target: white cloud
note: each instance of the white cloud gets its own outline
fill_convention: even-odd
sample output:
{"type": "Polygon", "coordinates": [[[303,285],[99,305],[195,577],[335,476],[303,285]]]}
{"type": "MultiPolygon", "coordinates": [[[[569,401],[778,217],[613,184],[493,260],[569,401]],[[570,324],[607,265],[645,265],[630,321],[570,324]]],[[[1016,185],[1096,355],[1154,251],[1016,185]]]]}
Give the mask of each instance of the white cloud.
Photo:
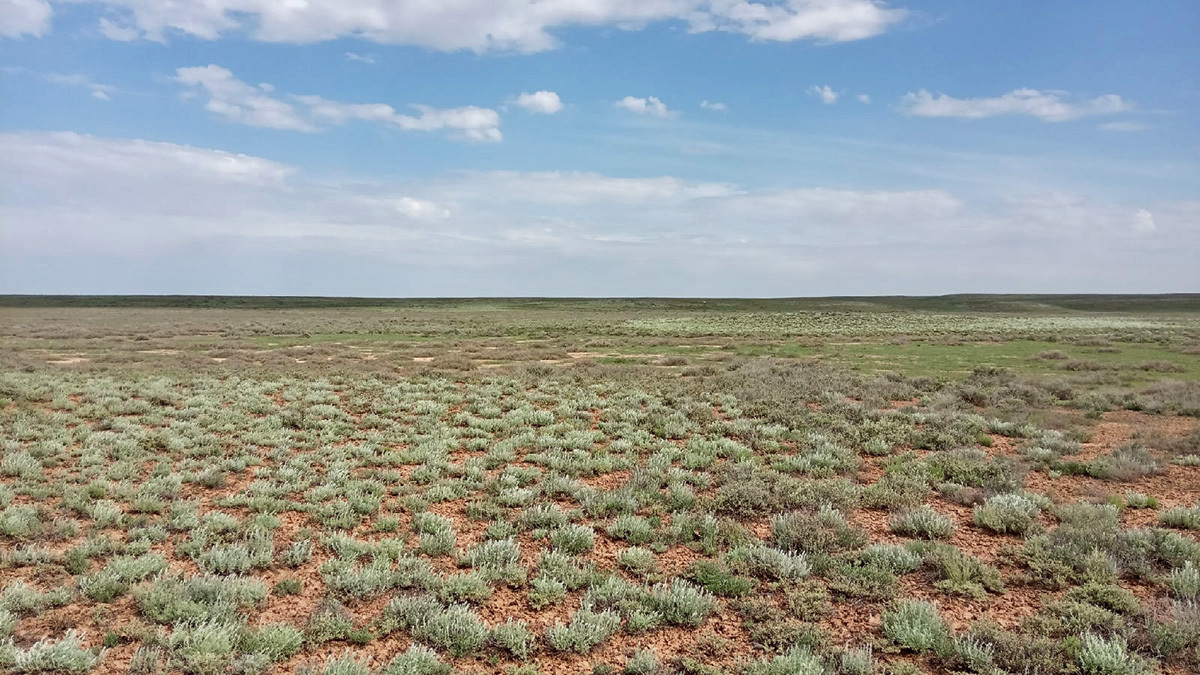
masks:
{"type": "Polygon", "coordinates": [[[255,87],[235,78],[230,70],[211,64],[203,67],[185,67],[176,69],[176,81],[189,86],[197,86],[204,89],[209,97],[206,107],[211,113],[234,122],[251,126],[311,132],[316,130],[315,126],[302,118],[293,106],[270,95],[271,87],[255,87]]]}
{"type": "Polygon", "coordinates": [[[1132,104],[1115,94],[1109,94],[1086,100],[1071,100],[1066,92],[1029,89],[1018,89],[998,97],[986,98],[961,99],[942,94],[935,95],[925,90],[906,94],[900,102],[900,110],[906,114],[927,117],[954,117],[975,119],[1006,115],[1025,115],[1051,122],[1063,122],[1086,116],[1118,113],[1132,109],[1132,104]]]}
{"type": "Polygon", "coordinates": [[[1139,209],[1134,214],[1132,227],[1135,232],[1142,233],[1154,232],[1157,228],[1153,215],[1150,211],[1143,209],[1139,209]]]}
{"type": "Polygon", "coordinates": [[[0,37],[8,37],[13,38],[25,35],[40,36],[50,29],[52,9],[47,0],[0,0],[0,37]]]}
{"type": "Polygon", "coordinates": [[[292,99],[303,105],[303,112],[290,103],[273,96],[274,87],[268,84],[253,86],[239,80],[227,69],[211,64],[204,67],[178,68],[176,80],[184,84],[202,87],[210,96],[206,107],[210,112],[235,122],[252,126],[309,132],[318,130],[321,125],[340,125],[352,120],[385,123],[407,131],[446,131],[452,138],[484,142],[502,141],[498,113],[492,109],[469,106],[447,109],[439,109],[424,105],[411,105],[419,114],[414,116],[398,113],[391,105],[379,103],[360,104],[339,102],[312,95],[292,95],[292,99]]]}
{"type": "Polygon", "coordinates": [[[791,41],[810,39],[825,42],[839,42],[859,40],[879,35],[907,16],[907,10],[890,8],[875,0],[788,0],[776,3],[761,3],[742,0],[713,0],[693,18],[692,29],[696,31],[714,29],[746,34],[753,40],[768,41],[791,41]]]}
{"type": "Polygon", "coordinates": [[[665,176],[627,178],[582,172],[469,172],[405,181],[327,180],[267,159],[181,145],[60,133],[0,133],[0,222],[5,223],[5,245],[0,252],[0,292],[207,292],[417,295],[513,294],[770,295],[979,291],[1183,291],[1200,283],[1200,203],[1118,204],[1063,192],[970,200],[940,189],[862,190],[806,186],[762,190],[665,176]],[[1005,261],[1005,265],[977,265],[980,259],[1005,261]],[[33,272],[53,267],[54,276],[33,272]]]}
{"type": "Polygon", "coordinates": [[[700,104],[700,108],[722,112],[728,110],[728,106],[722,102],[711,102],[707,100],[703,100],[700,104]]]}
{"type": "Polygon", "coordinates": [[[50,73],[45,76],[48,81],[57,84],[80,87],[89,90],[92,96],[97,99],[106,101],[111,100],[111,95],[119,90],[113,86],[95,82],[86,76],[79,74],[68,74],[50,73]]]}
{"type": "Polygon", "coordinates": [[[120,91],[118,87],[93,81],[90,77],[80,74],[44,73],[18,66],[6,66],[1,69],[8,74],[23,74],[42,79],[53,84],[82,88],[88,90],[94,98],[106,101],[111,100],[111,95],[120,91]]]}
{"type": "Polygon", "coordinates": [[[871,99],[868,94],[860,94],[856,97],[859,102],[866,104],[871,104],[871,99]]]}
{"type": "Polygon", "coordinates": [[[563,110],[563,105],[560,98],[556,92],[541,90],[533,93],[523,93],[518,96],[515,101],[517,105],[531,112],[546,114],[553,114],[563,110]]]}
{"type": "Polygon", "coordinates": [[[137,40],[142,36],[142,32],[138,29],[134,27],[118,24],[106,17],[102,17],[99,21],[99,29],[102,35],[116,41],[125,42],[129,42],[137,40]]]}
{"type": "Polygon", "coordinates": [[[806,91],[809,95],[819,99],[823,103],[829,105],[834,104],[838,101],[840,94],[827,85],[821,86],[813,85],[806,91]]]}
{"type": "Polygon", "coordinates": [[[1148,130],[1150,127],[1144,123],[1136,122],[1113,122],[1100,125],[1099,128],[1106,131],[1127,132],[1136,132],[1148,130]]]}
{"type": "Polygon", "coordinates": [[[376,59],[372,56],[359,54],[357,53],[347,51],[344,55],[345,59],[350,61],[359,62],[373,65],[376,64],[376,59]]]}
{"type": "MultiPolygon", "coordinates": [[[[161,42],[174,31],[209,40],[245,30],[261,41],[307,43],[347,37],[361,38],[384,44],[416,45],[442,50],[539,52],[559,45],[552,32],[571,27],[613,27],[634,31],[654,22],[679,22],[691,32],[722,31],[743,34],[756,41],[816,40],[824,43],[858,40],[881,34],[908,15],[905,9],[889,7],[879,0],[544,0],[308,0],[304,2],[269,2],[248,0],[76,0],[99,5],[105,13],[101,32],[115,39],[129,39],[130,34],[161,42]]],[[[16,0],[19,5],[50,9],[44,0],[16,0]]]]}
{"type": "Polygon", "coordinates": [[[615,103],[616,107],[627,110],[634,113],[663,118],[671,117],[677,114],[669,109],[659,98],[652,96],[644,98],[627,96],[615,103]]]}
{"type": "Polygon", "coordinates": [[[334,101],[313,95],[297,95],[293,98],[308,107],[309,114],[318,122],[339,126],[349,120],[357,120],[390,124],[407,131],[429,131],[446,130],[452,138],[484,142],[497,142],[503,139],[499,127],[499,115],[495,110],[470,106],[448,109],[439,109],[424,105],[412,105],[420,114],[416,116],[400,114],[388,104],[357,104],[334,101]]]}

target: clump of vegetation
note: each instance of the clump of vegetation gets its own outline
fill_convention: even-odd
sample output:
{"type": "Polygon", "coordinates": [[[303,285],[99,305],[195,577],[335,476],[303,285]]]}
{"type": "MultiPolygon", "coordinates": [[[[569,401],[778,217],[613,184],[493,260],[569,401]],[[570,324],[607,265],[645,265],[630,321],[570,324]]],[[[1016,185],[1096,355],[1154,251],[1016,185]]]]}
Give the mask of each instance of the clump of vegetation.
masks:
{"type": "Polygon", "coordinates": [[[928,539],[941,539],[948,538],[954,531],[954,523],[949,517],[938,513],[928,506],[915,507],[896,514],[888,521],[893,532],[928,539]]]}
{"type": "Polygon", "coordinates": [[[902,600],[894,608],[884,612],[882,620],[882,628],[885,635],[901,646],[919,652],[925,652],[941,646],[949,637],[948,631],[935,605],[924,601],[914,600],[902,600]]]}
{"type": "Polygon", "coordinates": [[[975,524],[998,533],[1025,534],[1036,524],[1036,518],[1041,509],[1033,500],[1019,494],[1001,494],[989,498],[985,503],[974,508],[973,517],[975,524]]]}

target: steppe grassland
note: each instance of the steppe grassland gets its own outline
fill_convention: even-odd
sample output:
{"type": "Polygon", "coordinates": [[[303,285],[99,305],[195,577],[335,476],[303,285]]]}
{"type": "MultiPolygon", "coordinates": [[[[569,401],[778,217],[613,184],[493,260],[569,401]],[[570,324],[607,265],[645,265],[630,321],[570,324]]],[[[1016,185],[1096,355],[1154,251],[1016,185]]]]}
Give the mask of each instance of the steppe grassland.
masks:
{"type": "Polygon", "coordinates": [[[1033,662],[1045,673],[1192,672],[1200,663],[1200,504],[1198,312],[1085,313],[1066,308],[1002,314],[842,307],[783,311],[612,301],[487,303],[299,309],[8,308],[0,357],[0,543],[0,661],[15,672],[628,673],[802,673],[1023,672],[1033,662]]]}

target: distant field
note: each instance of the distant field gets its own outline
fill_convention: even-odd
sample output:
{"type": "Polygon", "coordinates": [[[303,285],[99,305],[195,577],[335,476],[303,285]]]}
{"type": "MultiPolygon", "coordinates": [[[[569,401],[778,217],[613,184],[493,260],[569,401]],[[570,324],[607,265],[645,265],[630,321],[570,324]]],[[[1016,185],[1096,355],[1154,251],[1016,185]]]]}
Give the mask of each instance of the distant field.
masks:
{"type": "Polygon", "coordinates": [[[1084,675],[1200,672],[1200,295],[701,300],[0,297],[0,670],[7,672],[429,674],[460,673],[844,675],[942,673],[1084,675]]]}

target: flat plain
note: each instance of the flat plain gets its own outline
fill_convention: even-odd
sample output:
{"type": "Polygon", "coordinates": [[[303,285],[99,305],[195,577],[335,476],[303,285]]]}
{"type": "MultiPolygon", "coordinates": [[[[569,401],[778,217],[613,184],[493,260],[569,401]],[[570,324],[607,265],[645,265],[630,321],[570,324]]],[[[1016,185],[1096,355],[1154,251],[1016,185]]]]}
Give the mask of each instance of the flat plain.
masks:
{"type": "Polygon", "coordinates": [[[0,297],[0,670],[25,673],[311,673],[315,674],[560,673],[842,675],[936,673],[1121,675],[1200,672],[1200,295],[1167,296],[972,296],[774,300],[370,299],[174,297],[0,297]]]}

